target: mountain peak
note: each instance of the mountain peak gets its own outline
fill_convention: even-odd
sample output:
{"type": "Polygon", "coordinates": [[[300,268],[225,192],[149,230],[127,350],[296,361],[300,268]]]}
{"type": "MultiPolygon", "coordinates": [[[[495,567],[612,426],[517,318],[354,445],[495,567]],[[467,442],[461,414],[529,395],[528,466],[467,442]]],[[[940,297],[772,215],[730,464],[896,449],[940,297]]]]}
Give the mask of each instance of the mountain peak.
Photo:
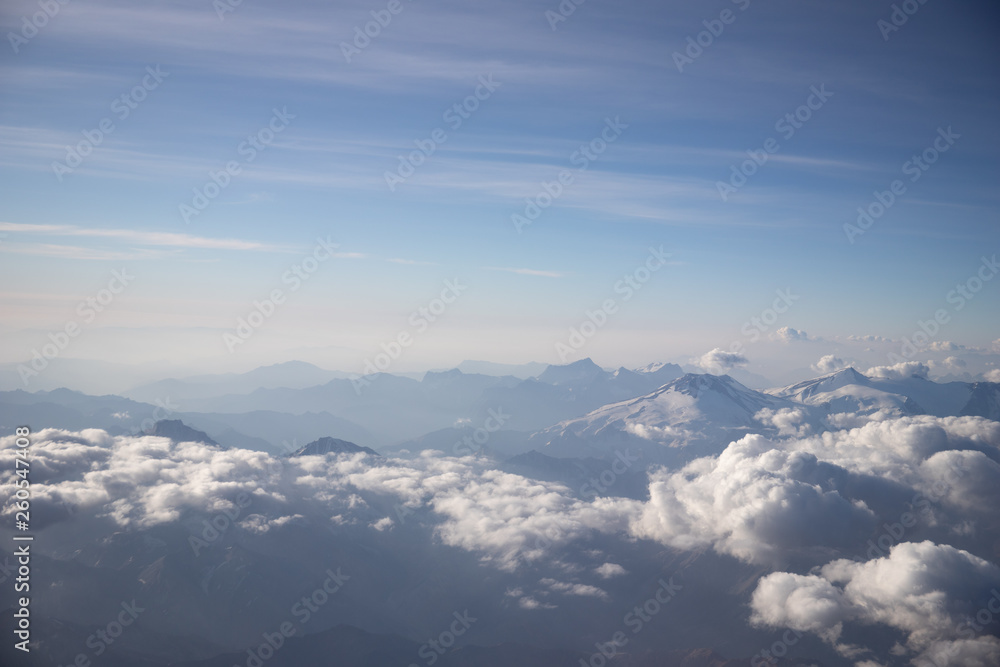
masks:
{"type": "Polygon", "coordinates": [[[329,453],[344,454],[364,453],[378,456],[378,453],[367,447],[360,446],[351,442],[331,437],[321,437],[289,455],[292,457],[296,457],[316,455],[325,455],[329,453]]]}
{"type": "Polygon", "coordinates": [[[856,385],[869,386],[871,379],[851,367],[847,367],[829,374],[803,381],[773,392],[776,395],[795,397],[799,400],[804,401],[817,394],[834,391],[850,385],[856,385]]]}
{"type": "Polygon", "coordinates": [[[852,365],[848,367],[837,371],[824,377],[833,378],[839,378],[850,379],[856,381],[863,381],[869,379],[868,377],[856,370],[852,365]]]}
{"type": "Polygon", "coordinates": [[[563,383],[594,379],[608,375],[605,371],[588,357],[566,365],[550,365],[538,376],[538,380],[550,384],[558,385],[563,383]]]}
{"type": "Polygon", "coordinates": [[[199,442],[214,446],[221,446],[217,442],[205,433],[187,426],[180,420],[160,420],[155,423],[151,430],[151,435],[168,438],[176,443],[183,442],[199,442]]]}
{"type": "Polygon", "coordinates": [[[694,373],[688,373],[667,384],[663,389],[670,389],[696,397],[702,391],[721,391],[725,393],[734,390],[745,392],[750,391],[740,383],[728,375],[717,375],[706,373],[702,374],[694,373]]]}
{"type": "Polygon", "coordinates": [[[426,372],[420,382],[426,382],[441,379],[453,379],[467,375],[463,371],[458,368],[454,368],[450,369],[437,371],[431,370],[426,372]]]}

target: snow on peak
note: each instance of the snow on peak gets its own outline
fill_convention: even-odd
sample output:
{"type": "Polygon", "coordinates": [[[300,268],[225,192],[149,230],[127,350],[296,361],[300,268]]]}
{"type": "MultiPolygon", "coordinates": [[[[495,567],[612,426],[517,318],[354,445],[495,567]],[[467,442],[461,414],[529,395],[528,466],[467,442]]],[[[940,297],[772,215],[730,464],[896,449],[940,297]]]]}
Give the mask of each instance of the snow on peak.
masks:
{"type": "Polygon", "coordinates": [[[850,385],[870,386],[870,378],[855,370],[852,366],[829,374],[807,380],[779,389],[769,391],[775,395],[790,397],[805,402],[818,394],[832,392],[850,385]]]}

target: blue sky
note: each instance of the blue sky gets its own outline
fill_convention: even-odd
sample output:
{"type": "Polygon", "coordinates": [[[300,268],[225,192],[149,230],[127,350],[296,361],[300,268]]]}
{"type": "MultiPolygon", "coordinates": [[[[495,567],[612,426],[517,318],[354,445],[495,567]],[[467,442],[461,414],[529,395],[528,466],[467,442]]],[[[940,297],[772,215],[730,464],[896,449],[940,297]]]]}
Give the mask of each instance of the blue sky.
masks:
{"type": "MultiPolygon", "coordinates": [[[[771,305],[776,289],[789,288],[801,298],[776,323],[831,342],[868,334],[899,340],[946,303],[947,292],[970,278],[998,248],[998,12],[993,3],[928,1],[885,39],[876,22],[892,18],[891,2],[585,2],[553,30],[545,12],[559,10],[556,1],[468,4],[402,0],[390,22],[348,63],[341,49],[389,2],[267,3],[246,0],[221,17],[210,1],[141,4],[71,0],[26,40],[22,20],[42,10],[37,2],[5,2],[0,63],[0,253],[2,362],[21,362],[68,322],[81,319],[76,305],[107,286],[113,269],[127,268],[136,279],[60,353],[68,357],[234,370],[298,357],[352,372],[410,325],[409,315],[441,294],[445,280],[458,278],[469,287],[405,352],[396,369],[411,370],[482,358],[506,362],[559,361],[553,348],[645,260],[651,246],[669,251],[671,258],[579,352],[608,365],[688,358],[739,339],[742,324],[771,305]],[[290,290],[280,277],[313,250],[319,236],[340,246],[234,353],[225,348],[223,335],[274,289],[290,290]],[[875,224],[849,244],[843,227],[897,178],[907,189],[875,224]],[[510,218],[565,170],[574,181],[532,224],[517,232],[510,218]],[[771,137],[780,148],[724,202],[716,185],[771,137]],[[392,192],[384,174],[440,127],[447,139],[392,192]],[[200,214],[186,221],[178,209],[232,160],[240,170],[200,214]],[[949,126],[959,137],[915,183],[900,170],[949,126]],[[681,73],[672,57],[725,11],[731,20],[681,73]],[[115,126],[72,173],[57,175],[52,167],[103,123],[115,126]],[[583,172],[571,156],[605,129],[607,118],[627,126],[583,172]],[[788,139],[774,123],[807,102],[814,85],[832,93],[788,139]],[[483,76],[500,84],[454,129],[443,114],[475,92],[483,76]],[[250,162],[239,146],[270,123],[275,109],[284,111],[287,124],[250,162]],[[127,117],[113,101],[144,83],[127,117]]],[[[998,336],[999,282],[987,285],[948,324],[939,339],[985,350],[998,336]]]]}

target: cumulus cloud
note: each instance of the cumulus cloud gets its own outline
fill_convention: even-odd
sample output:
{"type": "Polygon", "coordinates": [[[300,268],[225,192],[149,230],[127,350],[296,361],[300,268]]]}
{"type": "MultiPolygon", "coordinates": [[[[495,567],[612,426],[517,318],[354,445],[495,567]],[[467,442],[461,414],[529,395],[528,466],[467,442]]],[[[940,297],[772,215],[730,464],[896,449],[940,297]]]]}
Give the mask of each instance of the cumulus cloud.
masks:
{"type": "Polygon", "coordinates": [[[433,510],[447,519],[436,530],[446,544],[470,550],[486,552],[502,569],[513,569],[523,560],[531,561],[543,558],[556,546],[561,546],[594,532],[625,532],[636,502],[619,498],[598,498],[589,503],[574,499],[569,489],[560,485],[540,482],[494,470],[487,470],[466,485],[456,488],[443,488],[431,501],[433,510]]]}
{"type": "Polygon", "coordinates": [[[621,565],[614,563],[606,562],[594,570],[602,578],[607,579],[624,575],[628,572],[621,565]]]}
{"type": "Polygon", "coordinates": [[[951,341],[933,341],[928,345],[927,349],[938,352],[952,352],[966,349],[964,345],[957,344],[951,341]]]}
{"type": "Polygon", "coordinates": [[[739,354],[726,352],[720,348],[715,348],[692,362],[705,370],[712,373],[724,373],[736,367],[744,365],[748,363],[748,359],[744,356],[739,354]]]}
{"type": "Polygon", "coordinates": [[[780,436],[806,436],[810,430],[808,422],[808,415],[805,408],[782,408],[775,410],[768,408],[763,409],[754,415],[755,419],[765,425],[775,428],[780,436]]]}
{"type": "MultiPolygon", "coordinates": [[[[1000,423],[976,417],[879,417],[839,431],[812,433],[808,407],[758,411],[771,436],[750,435],[729,444],[723,452],[692,461],[682,468],[651,470],[648,501],[616,498],[581,499],[564,484],[527,478],[495,469],[482,459],[429,452],[411,459],[333,454],[282,459],[261,452],[179,443],[155,436],[111,436],[102,430],[37,432],[32,446],[33,518],[39,531],[61,522],[101,521],[114,530],[133,531],[179,523],[197,525],[207,516],[240,510],[229,530],[255,538],[299,526],[348,528],[385,540],[396,540],[409,531],[424,531],[446,546],[472,554],[484,565],[519,574],[528,567],[557,564],[536,584],[518,579],[521,588],[509,593],[511,608],[546,609],[565,599],[600,603],[627,572],[616,560],[634,568],[602,542],[648,540],[680,549],[708,549],[778,571],[762,578],[753,597],[754,622],[814,633],[847,654],[862,650],[850,645],[853,626],[881,624],[907,635],[904,650],[916,663],[949,654],[953,664],[996,664],[996,639],[953,627],[982,606],[982,586],[997,580],[994,566],[984,567],[981,557],[993,555],[1000,522],[1000,423]],[[919,517],[867,562],[844,559],[860,558],[906,511],[919,517]]],[[[13,467],[13,437],[0,438],[0,466],[13,467]]],[[[0,497],[12,499],[14,488],[8,478],[0,483],[0,497]]],[[[1,513],[9,520],[14,509],[8,500],[1,513]]]]}
{"type": "Polygon", "coordinates": [[[957,368],[967,368],[967,363],[960,358],[953,356],[949,356],[943,360],[942,364],[946,366],[957,368]]]}
{"type": "Polygon", "coordinates": [[[632,527],[633,534],[684,549],[711,548],[752,563],[775,564],[798,552],[826,553],[829,546],[845,547],[861,542],[875,524],[875,515],[861,502],[852,502],[843,496],[834,480],[839,476],[833,466],[822,463],[811,453],[778,451],[762,436],[749,436],[728,446],[720,456],[696,460],[675,473],[660,469],[650,475],[650,499],[632,527]]]}
{"type": "Polygon", "coordinates": [[[769,336],[771,340],[777,341],[785,343],[794,342],[813,341],[818,339],[809,335],[805,332],[787,326],[783,326],[778,329],[769,336]]]}
{"type": "Polygon", "coordinates": [[[554,605],[549,603],[543,603],[530,596],[526,596],[519,598],[518,602],[520,608],[528,610],[545,609],[553,609],[558,608],[554,605]]]}
{"type": "Polygon", "coordinates": [[[854,342],[877,343],[891,343],[893,339],[882,336],[876,335],[851,335],[846,338],[850,341],[854,342]]]}
{"type": "Polygon", "coordinates": [[[967,375],[968,363],[960,357],[950,356],[939,361],[935,360],[928,360],[927,364],[930,370],[934,372],[936,377],[944,375],[967,375]]]}
{"type": "Polygon", "coordinates": [[[816,371],[825,374],[832,373],[847,367],[850,366],[844,360],[831,354],[823,356],[815,363],[811,365],[811,368],[816,371]]]}
{"type": "Polygon", "coordinates": [[[606,592],[598,587],[576,583],[561,582],[551,578],[543,578],[539,583],[547,587],[552,591],[568,595],[588,597],[595,597],[603,600],[607,600],[608,596],[606,592]]]}
{"type": "MultiPolygon", "coordinates": [[[[223,512],[241,516],[237,527],[258,535],[290,522],[360,526],[383,533],[393,527],[399,516],[420,511],[430,517],[428,526],[445,544],[481,554],[483,559],[507,570],[540,559],[572,541],[601,532],[626,532],[637,501],[604,497],[590,502],[577,499],[569,488],[492,469],[474,457],[457,458],[431,453],[412,459],[384,459],[363,454],[311,456],[282,459],[263,452],[213,447],[200,443],[176,443],[159,436],[112,436],[97,430],[74,433],[50,429],[35,434],[32,469],[35,525],[39,528],[72,518],[107,520],[120,529],[145,529],[169,523],[198,522],[206,516],[223,512]],[[386,507],[398,509],[387,516],[386,507]]],[[[13,467],[13,437],[0,439],[0,459],[13,467]]],[[[14,498],[12,480],[0,486],[4,498],[14,498]]],[[[1,513],[12,516],[14,505],[8,500],[1,513]]]]}
{"type": "MultiPolygon", "coordinates": [[[[917,501],[926,504],[921,527],[943,538],[983,534],[988,535],[999,526],[993,507],[1000,505],[1000,423],[976,417],[910,417],[868,422],[857,428],[802,436],[804,415],[795,410],[763,411],[757,415],[793,437],[775,440],[752,434],[730,444],[720,456],[697,459],[678,471],[657,470],[650,474],[650,498],[632,527],[632,534],[684,549],[709,547],[752,563],[775,565],[783,558],[826,559],[835,554],[857,556],[880,525],[895,521],[917,501]]],[[[992,552],[992,542],[984,537],[982,551],[992,552]]]]}
{"type": "Polygon", "coordinates": [[[668,425],[660,426],[654,426],[648,425],[638,422],[627,421],[625,424],[625,431],[640,438],[648,440],[659,440],[684,439],[691,436],[689,431],[681,428],[668,425]]]}
{"type": "Polygon", "coordinates": [[[1000,641],[995,637],[979,634],[973,619],[985,609],[991,618],[1000,618],[1000,568],[964,550],[926,541],[918,543],[905,542],[895,545],[887,556],[860,563],[843,558],[823,566],[816,574],[802,575],[785,572],[773,573],[762,578],[752,596],[752,621],[759,625],[788,628],[816,634],[846,655],[856,654],[860,649],[841,642],[845,623],[888,625],[907,634],[906,645],[899,651],[915,657],[915,665],[945,654],[950,658],[947,664],[995,664],[1000,655],[1000,641]]]}
{"type": "Polygon", "coordinates": [[[784,443],[781,446],[812,453],[822,459],[856,473],[872,475],[911,485],[925,481],[918,472],[926,460],[941,452],[972,450],[989,452],[995,456],[1000,443],[1000,423],[976,417],[937,417],[919,415],[910,417],[871,422],[855,429],[826,432],[798,440],[784,443]]]}
{"type": "Polygon", "coordinates": [[[1000,368],[996,369],[992,369],[984,373],[984,377],[986,381],[993,382],[1000,382],[1000,368]]]}
{"type": "Polygon", "coordinates": [[[863,373],[870,378],[877,378],[894,380],[910,378],[913,377],[927,379],[930,368],[924,363],[913,361],[908,361],[889,366],[879,366],[871,368],[863,373]]]}

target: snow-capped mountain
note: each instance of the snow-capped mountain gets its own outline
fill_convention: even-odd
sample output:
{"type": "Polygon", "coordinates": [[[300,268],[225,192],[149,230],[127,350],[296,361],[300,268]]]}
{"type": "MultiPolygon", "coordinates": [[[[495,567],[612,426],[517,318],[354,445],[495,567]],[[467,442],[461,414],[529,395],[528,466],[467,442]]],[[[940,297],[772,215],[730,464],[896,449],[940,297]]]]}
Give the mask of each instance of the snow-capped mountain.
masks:
{"type": "Polygon", "coordinates": [[[887,388],[875,386],[871,379],[852,368],[847,368],[833,373],[794,384],[783,388],[766,390],[770,395],[786,398],[807,405],[817,407],[828,414],[849,413],[867,416],[880,412],[897,416],[924,414],[925,410],[905,394],[892,391],[887,388]]]}
{"type": "Polygon", "coordinates": [[[995,419],[1000,398],[1000,384],[985,382],[974,383],[954,382],[938,383],[919,375],[897,378],[869,377],[850,367],[833,373],[778,389],[767,390],[769,394],[793,400],[807,405],[819,407],[831,414],[840,413],[853,413],[861,415],[870,415],[880,411],[893,416],[928,414],[935,416],[955,416],[959,415],[982,416],[995,419]]]}
{"type": "Polygon", "coordinates": [[[565,365],[551,365],[536,378],[529,379],[512,386],[495,386],[482,392],[478,414],[472,421],[481,424],[488,410],[501,407],[512,416],[505,427],[529,432],[548,427],[565,420],[582,416],[602,406],[643,395],[681,376],[681,368],[672,364],[665,364],[651,372],[635,372],[622,367],[614,371],[605,370],[587,358],[565,365]]]}
{"type": "Polygon", "coordinates": [[[640,448],[655,460],[668,459],[674,462],[720,451],[730,442],[752,432],[765,432],[770,428],[755,417],[761,410],[768,409],[776,411],[797,406],[792,400],[751,390],[727,375],[687,374],[643,396],[603,406],[580,418],[569,420],[537,433],[533,438],[540,450],[551,456],[605,456],[626,445],[640,448]],[[688,447],[692,448],[681,455],[677,450],[688,447]]]}

